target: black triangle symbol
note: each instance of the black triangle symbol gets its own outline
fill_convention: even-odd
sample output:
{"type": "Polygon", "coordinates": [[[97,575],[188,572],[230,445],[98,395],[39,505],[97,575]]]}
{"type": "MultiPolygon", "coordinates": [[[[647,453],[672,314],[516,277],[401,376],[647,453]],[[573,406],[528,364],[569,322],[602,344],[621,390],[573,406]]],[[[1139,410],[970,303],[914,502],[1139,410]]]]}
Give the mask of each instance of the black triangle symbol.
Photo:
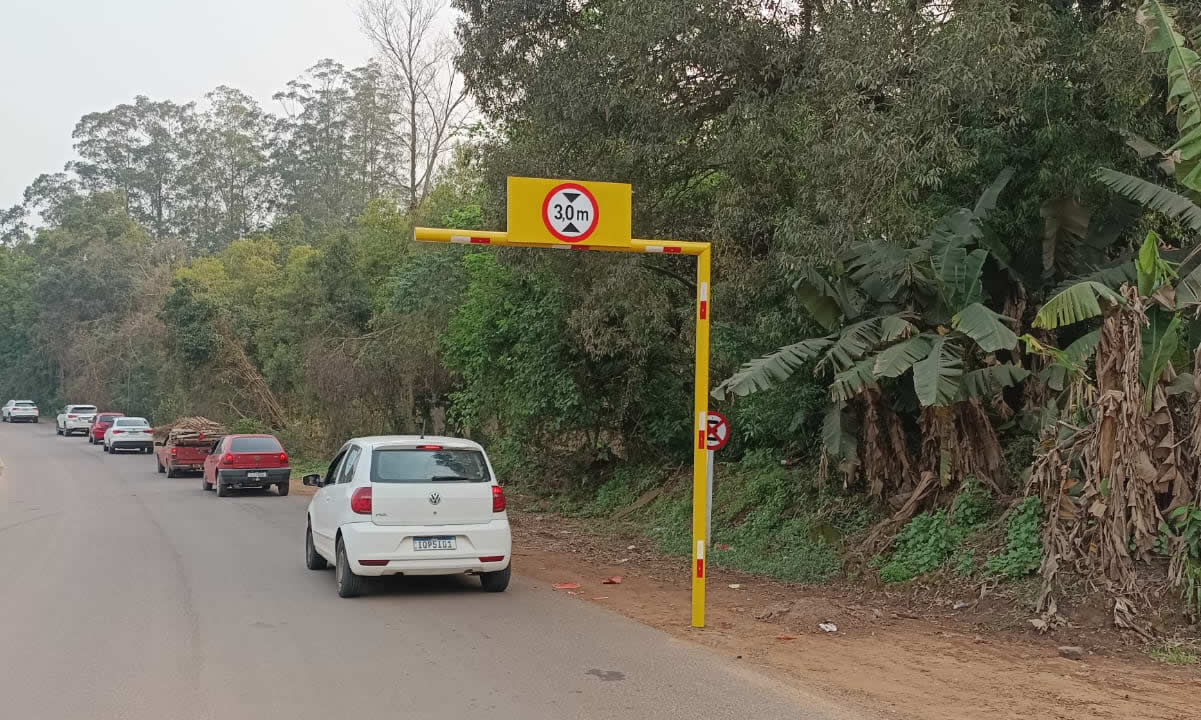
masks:
{"type": "Polygon", "coordinates": [[[569,223],[569,224],[565,226],[561,232],[565,234],[577,234],[580,232],[573,223],[569,223]]]}
{"type": "Polygon", "coordinates": [[[580,193],[568,192],[564,192],[563,195],[567,199],[569,203],[574,203],[575,199],[577,199],[580,195],[580,193]]]}

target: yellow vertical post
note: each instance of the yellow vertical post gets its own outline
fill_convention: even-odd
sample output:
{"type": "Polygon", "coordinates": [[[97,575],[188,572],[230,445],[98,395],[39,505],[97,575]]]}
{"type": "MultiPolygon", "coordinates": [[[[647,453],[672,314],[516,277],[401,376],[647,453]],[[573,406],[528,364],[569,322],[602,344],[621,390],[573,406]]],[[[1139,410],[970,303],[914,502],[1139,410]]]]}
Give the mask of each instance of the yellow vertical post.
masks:
{"type": "Polygon", "coordinates": [[[710,250],[706,248],[697,255],[696,341],[694,394],[693,471],[692,562],[692,602],[691,625],[700,628],[705,626],[705,601],[706,559],[709,540],[707,536],[707,458],[709,359],[709,337],[711,308],[710,285],[710,250]]]}

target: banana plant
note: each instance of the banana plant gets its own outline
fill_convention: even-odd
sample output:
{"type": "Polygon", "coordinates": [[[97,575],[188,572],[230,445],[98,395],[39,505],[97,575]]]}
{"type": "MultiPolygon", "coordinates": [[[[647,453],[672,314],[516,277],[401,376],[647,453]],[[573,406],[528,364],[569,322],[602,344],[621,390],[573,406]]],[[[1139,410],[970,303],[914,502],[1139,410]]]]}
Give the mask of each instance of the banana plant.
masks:
{"type": "MultiPolygon", "coordinates": [[[[1140,378],[1144,388],[1144,410],[1150,411],[1155,389],[1181,347],[1181,337],[1186,314],[1195,315],[1201,306],[1201,266],[1178,278],[1176,265],[1164,259],[1160,251],[1160,237],[1154,232],[1148,232],[1135,261],[1137,294],[1144,299],[1147,322],[1141,329],[1141,346],[1140,378]]],[[[1122,296],[1104,284],[1093,281],[1083,281],[1066,288],[1046,302],[1034,318],[1033,327],[1052,330],[1090,320],[1122,306],[1124,301],[1122,296]]],[[[1094,333],[1089,333],[1076,342],[1085,346],[1072,352],[1042,348],[1043,352],[1061,359],[1069,354],[1074,367],[1091,355],[1097,344],[1094,333]]]]}
{"type": "Polygon", "coordinates": [[[793,284],[804,308],[828,334],[804,339],[748,362],[711,392],[719,400],[770,389],[807,366],[829,379],[830,401],[823,433],[826,456],[847,461],[856,450],[852,429],[855,419],[848,407],[853,399],[869,391],[887,391],[908,383],[922,408],[946,408],[971,399],[986,397],[1022,382],[1030,373],[1020,366],[1000,361],[995,353],[1014,349],[1018,341],[1010,320],[988,306],[983,281],[985,267],[992,255],[986,245],[982,225],[1012,174],[1006,169],[982,195],[973,209],[961,208],[946,214],[921,240],[906,248],[874,242],[856,244],[843,256],[837,272],[831,278],[811,267],[798,271],[793,284]]]}

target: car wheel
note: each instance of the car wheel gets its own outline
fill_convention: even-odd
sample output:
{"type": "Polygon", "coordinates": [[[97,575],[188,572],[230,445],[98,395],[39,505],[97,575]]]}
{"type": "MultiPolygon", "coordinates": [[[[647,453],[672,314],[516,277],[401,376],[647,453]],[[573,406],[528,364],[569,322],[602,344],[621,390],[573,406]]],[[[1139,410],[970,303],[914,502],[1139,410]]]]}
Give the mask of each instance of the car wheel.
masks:
{"type": "Polygon", "coordinates": [[[103,445],[103,450],[106,454],[111,452],[111,448],[106,444],[103,445]]]}
{"type": "Polygon", "coordinates": [[[279,496],[287,496],[289,493],[289,482],[285,481],[277,484],[277,491],[279,496]]]}
{"type": "Polygon", "coordinates": [[[63,432],[61,428],[56,423],[56,433],[57,435],[62,436],[63,432]]]}
{"type": "Polygon", "coordinates": [[[306,528],[306,551],[305,564],[308,569],[316,571],[327,569],[328,564],[324,557],[316,552],[312,536],[311,526],[306,528]]]}
{"type": "Polygon", "coordinates": [[[95,444],[94,439],[94,437],[90,434],[89,434],[87,439],[89,444],[95,444]]]}
{"type": "Polygon", "coordinates": [[[173,478],[177,477],[177,472],[169,463],[166,468],[166,474],[167,478],[173,478]]]}
{"type": "Polygon", "coordinates": [[[499,571],[480,573],[480,577],[482,589],[487,592],[501,592],[505,591],[509,584],[511,575],[511,560],[510,565],[499,571]]]}
{"type": "Polygon", "coordinates": [[[165,468],[162,463],[160,458],[156,454],[155,461],[156,459],[157,472],[161,474],[165,472],[165,468]]]}
{"type": "Polygon", "coordinates": [[[230,490],[228,489],[228,485],[222,484],[218,477],[215,482],[216,493],[218,497],[222,498],[230,496],[230,490]]]}
{"type": "Polygon", "coordinates": [[[205,491],[209,491],[213,490],[212,485],[208,482],[206,477],[202,474],[202,489],[205,491]]]}
{"type": "Polygon", "coordinates": [[[362,595],[364,591],[365,579],[361,576],[355,574],[348,561],[342,540],[339,537],[336,547],[335,580],[338,595],[343,598],[352,598],[362,595]]]}

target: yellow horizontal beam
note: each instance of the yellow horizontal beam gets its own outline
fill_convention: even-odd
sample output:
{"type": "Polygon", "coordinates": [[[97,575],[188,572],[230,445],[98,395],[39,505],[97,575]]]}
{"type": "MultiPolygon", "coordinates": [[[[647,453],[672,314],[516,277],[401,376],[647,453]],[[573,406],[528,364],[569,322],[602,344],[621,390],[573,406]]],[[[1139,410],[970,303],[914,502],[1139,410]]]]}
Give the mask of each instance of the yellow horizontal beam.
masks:
{"type": "Polygon", "coordinates": [[[560,243],[533,243],[511,240],[506,232],[418,227],[414,231],[414,240],[421,242],[430,242],[552,249],[565,250],[640,253],[654,253],[692,255],[699,255],[709,249],[710,243],[660,240],[631,239],[628,247],[614,247],[590,246],[585,243],[576,244],[560,243]]]}

